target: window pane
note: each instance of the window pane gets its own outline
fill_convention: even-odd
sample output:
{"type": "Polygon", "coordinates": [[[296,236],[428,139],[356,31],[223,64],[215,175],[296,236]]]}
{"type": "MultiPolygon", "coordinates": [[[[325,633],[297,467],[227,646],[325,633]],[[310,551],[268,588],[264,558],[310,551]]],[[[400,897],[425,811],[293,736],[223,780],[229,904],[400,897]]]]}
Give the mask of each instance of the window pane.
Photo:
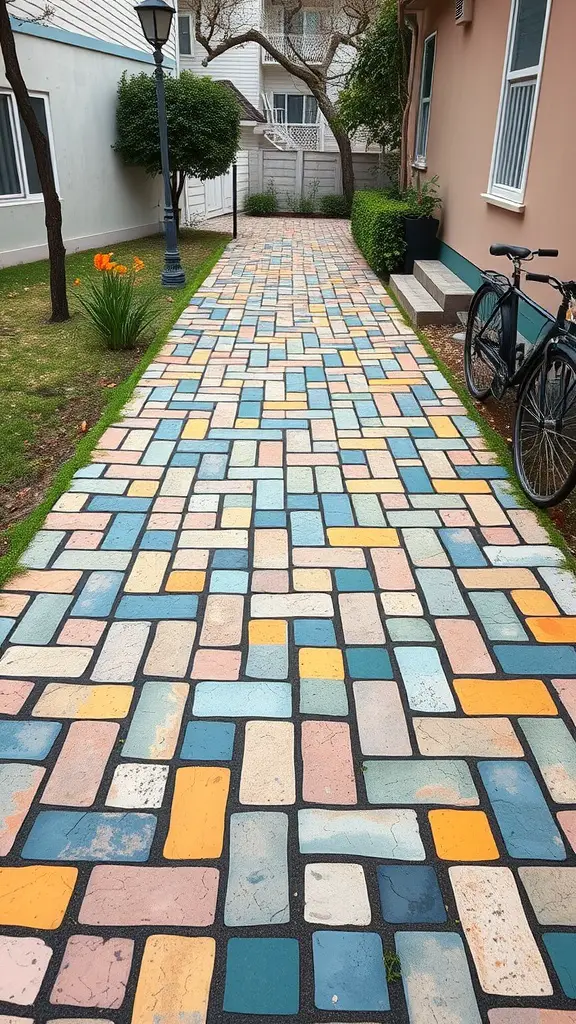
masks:
{"type": "Polygon", "coordinates": [[[184,55],[191,55],[191,40],[190,19],[188,15],[178,17],[179,45],[180,53],[184,55]]]}
{"type": "Polygon", "coordinates": [[[514,189],[521,189],[524,175],[533,106],[536,88],[536,80],[528,82],[511,83],[508,87],[500,133],[494,176],[494,184],[514,189]]]}
{"type": "MultiPolygon", "coordinates": [[[[21,118],[20,123],[29,193],[33,195],[41,193],[41,187],[31,141],[27,130],[21,118]]],[[[40,128],[44,135],[48,138],[48,131],[46,115],[45,103],[43,99],[39,97],[31,97],[31,103],[37,118],[40,128]]]]}
{"type": "Polygon", "coordinates": [[[19,178],[15,149],[10,120],[9,106],[10,100],[7,95],[0,95],[0,196],[20,194],[22,190],[19,178]]]}
{"type": "Polygon", "coordinates": [[[423,59],[422,84],[422,96],[428,98],[430,97],[432,89],[432,80],[433,72],[436,36],[434,36],[426,41],[423,59]]]}
{"type": "Polygon", "coordinates": [[[417,158],[425,158],[426,156],[428,133],[430,110],[430,104],[429,100],[422,100],[420,109],[418,130],[416,150],[416,154],[417,158]]]}
{"type": "Polygon", "coordinates": [[[305,34],[316,34],[320,32],[320,11],[304,11],[304,16],[303,25],[305,34]]]}
{"type": "Polygon", "coordinates": [[[317,120],[317,113],[318,111],[316,98],[311,96],[305,96],[304,113],[304,117],[305,123],[309,123],[315,124],[317,120]]]}
{"type": "Polygon", "coordinates": [[[299,124],[303,123],[303,95],[294,95],[288,94],[287,99],[287,119],[288,123],[295,123],[299,124]]]}
{"type": "Polygon", "coordinates": [[[539,65],[547,4],[547,0],[518,0],[515,35],[511,63],[511,70],[515,71],[539,65]]]}
{"type": "Polygon", "coordinates": [[[286,98],[285,94],[273,94],[273,102],[274,120],[281,122],[286,122],[286,112],[285,108],[286,102],[286,98]]]}

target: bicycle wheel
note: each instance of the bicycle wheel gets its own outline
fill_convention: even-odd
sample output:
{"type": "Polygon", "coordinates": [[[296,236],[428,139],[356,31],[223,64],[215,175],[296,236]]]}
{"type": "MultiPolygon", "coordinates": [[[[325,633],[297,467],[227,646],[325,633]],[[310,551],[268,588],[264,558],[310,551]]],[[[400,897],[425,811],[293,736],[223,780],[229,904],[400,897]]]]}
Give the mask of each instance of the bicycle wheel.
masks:
{"type": "Polygon", "coordinates": [[[481,331],[483,344],[492,345],[497,353],[500,348],[503,335],[502,309],[495,310],[500,295],[491,284],[487,283],[479,288],[472,300],[468,317],[464,353],[464,366],[467,386],[473,397],[479,400],[485,400],[490,393],[496,374],[494,367],[487,360],[477,341],[481,331]]]}
{"type": "Polygon", "coordinates": [[[519,396],[514,432],[514,465],[522,488],[534,504],[540,507],[551,507],[563,500],[576,484],[576,359],[563,349],[556,348],[538,363],[523,383],[519,396]]]}

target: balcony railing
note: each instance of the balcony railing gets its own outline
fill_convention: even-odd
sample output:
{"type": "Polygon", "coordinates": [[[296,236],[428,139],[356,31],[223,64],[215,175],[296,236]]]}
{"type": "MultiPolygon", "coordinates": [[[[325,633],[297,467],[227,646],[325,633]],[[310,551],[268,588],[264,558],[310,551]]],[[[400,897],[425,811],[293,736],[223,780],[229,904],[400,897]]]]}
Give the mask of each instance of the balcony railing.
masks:
{"type": "MultiPolygon", "coordinates": [[[[287,35],[283,33],[266,33],[269,40],[283,55],[296,60],[300,57],[305,63],[320,64],[324,60],[327,50],[328,40],[326,34],[287,35]]],[[[262,50],[263,62],[273,64],[278,62],[266,51],[262,50]]]]}

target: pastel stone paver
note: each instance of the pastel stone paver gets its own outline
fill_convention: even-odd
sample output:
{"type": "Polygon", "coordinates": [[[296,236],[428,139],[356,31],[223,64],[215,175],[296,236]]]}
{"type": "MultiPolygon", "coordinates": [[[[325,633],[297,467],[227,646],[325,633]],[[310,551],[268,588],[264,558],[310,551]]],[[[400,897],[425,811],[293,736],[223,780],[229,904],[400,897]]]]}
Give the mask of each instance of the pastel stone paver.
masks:
{"type": "Polygon", "coordinates": [[[241,1020],[426,1024],[576,1024],[576,581],[532,511],[520,508],[478,427],[353,244],[344,220],[246,220],[151,362],[118,422],[106,430],[92,459],[54,506],[0,598],[0,1024],[240,1024],[241,1020]],[[400,957],[400,980],[385,979],[394,952],[400,957]]]}

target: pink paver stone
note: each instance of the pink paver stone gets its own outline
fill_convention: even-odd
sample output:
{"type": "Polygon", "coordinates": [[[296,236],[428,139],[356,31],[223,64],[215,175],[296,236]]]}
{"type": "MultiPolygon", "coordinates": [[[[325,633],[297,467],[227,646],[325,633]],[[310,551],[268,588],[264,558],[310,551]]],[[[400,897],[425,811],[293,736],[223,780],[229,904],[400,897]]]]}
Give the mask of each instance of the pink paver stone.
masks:
{"type": "Polygon", "coordinates": [[[552,683],[558,693],[563,704],[575,724],[576,724],[576,679],[552,679],[552,683]]]}
{"type": "Polygon", "coordinates": [[[190,678],[196,679],[217,680],[227,680],[234,681],[239,679],[241,659],[241,651],[214,650],[200,650],[196,653],[190,678]]]}
{"type": "Polygon", "coordinates": [[[4,935],[0,937],[0,1001],[26,1006],[32,1005],[37,996],[53,952],[52,948],[41,939],[36,937],[17,937],[4,935]]]}
{"type": "Polygon", "coordinates": [[[465,510],[455,509],[448,509],[446,510],[440,510],[440,515],[445,526],[448,527],[473,527],[475,524],[473,519],[469,512],[465,510]]]}
{"type": "Polygon", "coordinates": [[[487,1011],[489,1024],[576,1024],[576,1010],[561,1010],[537,1008],[500,1008],[487,1011]]]}
{"type": "Polygon", "coordinates": [[[133,953],[134,943],[132,939],[115,937],[105,939],[99,936],[73,935],[68,941],[60,969],[50,996],[51,1004],[116,1009],[122,1005],[129,976],[133,953]]]}
{"type": "Polygon", "coordinates": [[[68,549],[91,550],[96,550],[99,546],[103,537],[103,533],[98,531],[77,530],[72,533],[68,539],[65,546],[68,549]]]}
{"type": "Polygon", "coordinates": [[[575,853],[576,851],[576,811],[560,811],[557,815],[559,823],[575,853]]]}
{"type": "Polygon", "coordinates": [[[519,538],[513,529],[509,527],[484,527],[481,532],[487,544],[496,544],[515,545],[519,544],[519,538]]]}
{"type": "Polygon", "coordinates": [[[339,595],[339,605],[345,641],[348,644],[377,645],[384,644],[384,631],[382,625],[375,595],[371,593],[344,593],[339,595]]]}
{"type": "Polygon", "coordinates": [[[213,867],[149,867],[114,865],[99,865],[92,870],[78,919],[80,923],[99,926],[175,926],[206,927],[214,922],[219,876],[219,871],[213,867]]]}
{"type": "Polygon", "coordinates": [[[24,704],[27,698],[34,688],[34,684],[29,681],[20,680],[0,679],[0,713],[8,715],[17,714],[24,704]]]}
{"type": "Polygon", "coordinates": [[[106,627],[106,622],[91,619],[71,618],[68,619],[58,637],[57,642],[64,645],[95,646],[98,642],[106,627]]]}
{"type": "Polygon", "coordinates": [[[413,754],[404,712],[397,684],[391,680],[367,680],[354,682],[353,687],[361,750],[363,754],[375,756],[403,756],[413,754]]]}
{"type": "Polygon", "coordinates": [[[251,586],[251,591],[257,593],[287,593],[289,590],[289,575],[287,570],[255,570],[252,575],[251,586]]]}
{"type": "Polygon", "coordinates": [[[435,625],[444,646],[454,674],[468,675],[481,674],[494,674],[495,670],[494,665],[475,622],[470,619],[436,619],[435,625]]]}
{"type": "Polygon", "coordinates": [[[210,595],[207,600],[200,640],[200,644],[204,646],[215,647],[240,644],[242,632],[244,598],[240,595],[210,595]]]}
{"type": "Polygon", "coordinates": [[[379,586],[387,590],[416,590],[416,585],[410,569],[407,557],[403,549],[399,548],[391,549],[375,548],[370,551],[379,586]]]}
{"type": "Polygon", "coordinates": [[[302,722],[302,756],[304,767],[302,794],[304,801],[325,804],[349,805],[357,803],[357,796],[350,740],[350,731],[347,723],[328,721],[307,721],[302,722]]]}
{"type": "Polygon", "coordinates": [[[76,721],[71,724],[65,741],[41,798],[41,803],[78,807],[90,807],[94,801],[109,757],[115,742],[119,728],[118,723],[99,721],[76,721]]]}
{"type": "Polygon", "coordinates": [[[262,441],[259,446],[258,461],[258,465],[262,467],[282,467],[283,445],[281,441],[262,441]]]}

